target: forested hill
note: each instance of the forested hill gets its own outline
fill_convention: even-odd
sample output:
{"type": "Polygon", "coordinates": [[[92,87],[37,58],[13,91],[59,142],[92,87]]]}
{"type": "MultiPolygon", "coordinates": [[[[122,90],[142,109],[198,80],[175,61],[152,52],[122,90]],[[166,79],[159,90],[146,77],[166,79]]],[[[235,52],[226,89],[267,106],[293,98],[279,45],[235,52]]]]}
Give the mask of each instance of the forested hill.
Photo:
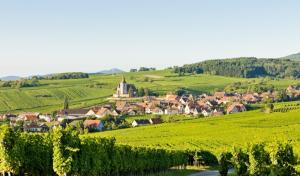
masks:
{"type": "Polygon", "coordinates": [[[240,58],[209,60],[193,64],[185,65],[181,67],[175,67],[174,70],[177,73],[181,75],[187,73],[198,73],[196,74],[206,73],[214,75],[218,75],[234,77],[254,78],[255,77],[266,77],[266,76],[282,78],[289,78],[291,77],[296,78],[300,78],[300,62],[287,59],[260,59],[253,57],[242,57],[240,58]]]}
{"type": "Polygon", "coordinates": [[[300,53],[296,53],[296,54],[289,55],[281,58],[282,59],[288,59],[293,60],[300,61],[300,53]]]}

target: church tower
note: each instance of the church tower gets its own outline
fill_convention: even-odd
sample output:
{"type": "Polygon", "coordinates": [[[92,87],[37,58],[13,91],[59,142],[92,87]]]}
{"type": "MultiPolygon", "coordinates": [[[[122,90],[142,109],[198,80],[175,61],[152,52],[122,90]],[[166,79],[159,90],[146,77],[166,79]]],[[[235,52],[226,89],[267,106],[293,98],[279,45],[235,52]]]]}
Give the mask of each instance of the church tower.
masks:
{"type": "Polygon", "coordinates": [[[117,90],[116,94],[113,95],[113,97],[118,98],[128,98],[130,97],[129,92],[129,86],[126,81],[124,76],[123,75],[122,79],[117,88],[117,90]]]}
{"type": "Polygon", "coordinates": [[[123,75],[121,83],[119,84],[120,92],[121,96],[127,94],[128,94],[128,85],[126,81],[124,76],[123,75]]]}

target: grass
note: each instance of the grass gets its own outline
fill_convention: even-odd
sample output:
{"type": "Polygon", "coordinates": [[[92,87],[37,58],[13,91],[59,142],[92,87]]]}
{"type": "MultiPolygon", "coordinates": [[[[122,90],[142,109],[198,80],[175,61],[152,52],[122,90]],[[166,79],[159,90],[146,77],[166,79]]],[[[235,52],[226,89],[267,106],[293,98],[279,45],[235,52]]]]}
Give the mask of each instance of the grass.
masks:
{"type": "MultiPolygon", "coordinates": [[[[38,87],[17,89],[13,88],[0,88],[0,113],[13,112],[28,111],[51,112],[55,110],[61,109],[65,95],[71,99],[71,108],[88,107],[106,102],[108,97],[112,95],[121,78],[123,74],[126,78],[128,83],[134,84],[139,88],[141,87],[148,88],[160,94],[164,94],[171,91],[175,91],[179,88],[184,88],[189,91],[198,93],[205,92],[212,92],[216,89],[221,89],[233,82],[253,80],[254,79],[234,78],[201,74],[199,75],[194,75],[178,76],[169,70],[161,70],[157,71],[128,73],[113,75],[94,75],[87,79],[57,80],[40,80],[41,86],[38,87]],[[101,87],[92,88],[89,86],[95,84],[100,84],[101,87]]],[[[285,79],[283,80],[268,80],[268,83],[274,84],[277,88],[284,88],[291,84],[295,84],[300,82],[299,80],[293,80],[285,79]]]]}
{"type": "Polygon", "coordinates": [[[266,114],[257,110],[256,111],[252,111],[218,117],[197,119],[191,120],[181,121],[174,123],[168,123],[157,125],[152,125],[134,128],[87,134],[93,136],[112,137],[116,138],[117,143],[126,144],[134,146],[144,146],[171,149],[184,150],[189,149],[191,150],[196,149],[207,150],[217,155],[224,151],[232,150],[234,146],[246,147],[248,143],[257,142],[264,142],[285,141],[290,140],[295,147],[296,153],[300,154],[300,130],[300,110],[296,110],[285,113],[276,113],[266,114]]]}

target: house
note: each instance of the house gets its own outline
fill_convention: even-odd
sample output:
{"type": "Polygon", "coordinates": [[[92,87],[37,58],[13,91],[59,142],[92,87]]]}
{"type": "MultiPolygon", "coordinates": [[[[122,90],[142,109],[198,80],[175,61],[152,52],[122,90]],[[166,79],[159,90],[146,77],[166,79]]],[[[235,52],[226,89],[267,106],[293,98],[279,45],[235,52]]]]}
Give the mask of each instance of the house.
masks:
{"type": "Polygon", "coordinates": [[[146,125],[150,124],[150,121],[147,119],[138,119],[140,120],[135,120],[132,122],[132,126],[134,127],[146,125]]]}
{"type": "Polygon", "coordinates": [[[203,114],[203,116],[207,117],[211,115],[211,112],[205,109],[204,110],[203,109],[201,113],[203,114]]]}
{"type": "Polygon", "coordinates": [[[89,110],[86,114],[86,116],[96,116],[96,113],[103,107],[93,107],[93,108],[89,110]]]}
{"type": "Polygon", "coordinates": [[[178,95],[174,94],[167,94],[165,98],[165,100],[170,101],[178,101],[179,98],[178,95]]]}
{"type": "Polygon", "coordinates": [[[246,111],[246,107],[242,104],[238,103],[235,103],[231,105],[227,108],[227,114],[231,114],[235,113],[242,112],[246,111]]]}
{"type": "Polygon", "coordinates": [[[98,131],[102,131],[104,127],[104,124],[99,120],[85,120],[83,124],[85,129],[88,129],[90,133],[91,132],[98,131]]]}
{"type": "Polygon", "coordinates": [[[104,107],[100,109],[100,111],[99,109],[95,115],[96,117],[101,118],[114,114],[109,110],[111,109],[105,108],[104,107]]]}
{"type": "Polygon", "coordinates": [[[49,131],[49,127],[47,125],[43,124],[40,125],[34,122],[29,123],[25,124],[24,123],[23,129],[24,131],[29,132],[45,132],[49,131]]]}
{"type": "Polygon", "coordinates": [[[78,117],[82,117],[86,116],[86,115],[89,111],[89,109],[64,109],[66,110],[62,110],[57,113],[58,116],[69,116],[78,117]]]}
{"type": "Polygon", "coordinates": [[[215,92],[214,95],[214,97],[218,98],[219,99],[220,99],[226,96],[227,95],[226,92],[215,92]]]}
{"type": "Polygon", "coordinates": [[[195,106],[191,103],[187,105],[186,104],[185,111],[184,109],[185,114],[192,114],[195,108],[195,106]]]}
{"type": "Polygon", "coordinates": [[[212,112],[212,116],[220,116],[224,115],[224,112],[222,110],[218,110],[216,109],[212,112]]]}
{"type": "Polygon", "coordinates": [[[51,122],[51,116],[49,115],[41,115],[40,114],[39,119],[43,120],[47,122],[51,122]]]}
{"type": "Polygon", "coordinates": [[[152,114],[161,115],[165,114],[164,113],[164,112],[161,108],[157,107],[154,109],[153,108],[152,114]]]}
{"type": "Polygon", "coordinates": [[[127,112],[127,115],[132,116],[138,115],[137,114],[137,112],[135,110],[131,109],[130,108],[127,112]]]}
{"type": "Polygon", "coordinates": [[[166,111],[164,113],[168,115],[173,115],[180,114],[180,112],[178,108],[174,107],[170,107],[164,110],[166,111]]]}
{"type": "Polygon", "coordinates": [[[18,117],[16,115],[12,114],[3,114],[5,115],[0,115],[0,120],[14,120],[18,117]]]}
{"type": "Polygon", "coordinates": [[[260,101],[260,97],[257,96],[253,94],[245,94],[242,96],[242,100],[246,103],[250,103],[253,104],[259,102],[260,101]]]}
{"type": "Polygon", "coordinates": [[[297,89],[293,86],[291,85],[289,85],[286,90],[289,91],[293,91],[297,89]]]}
{"type": "Polygon", "coordinates": [[[18,118],[17,119],[17,120],[30,121],[38,121],[39,119],[40,113],[28,112],[23,113],[19,114],[18,118]]]}
{"type": "Polygon", "coordinates": [[[163,123],[163,120],[159,117],[155,118],[150,118],[149,121],[151,124],[159,124],[163,123]]]}
{"type": "Polygon", "coordinates": [[[116,104],[116,109],[120,111],[122,111],[130,105],[125,101],[117,101],[116,104]]]}

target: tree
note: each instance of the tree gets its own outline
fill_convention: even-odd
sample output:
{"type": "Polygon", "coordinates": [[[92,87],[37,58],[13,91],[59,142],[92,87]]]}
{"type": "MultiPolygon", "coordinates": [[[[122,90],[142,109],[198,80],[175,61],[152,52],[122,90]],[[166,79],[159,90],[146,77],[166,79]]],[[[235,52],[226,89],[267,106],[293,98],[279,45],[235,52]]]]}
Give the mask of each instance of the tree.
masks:
{"type": "Polygon", "coordinates": [[[271,103],[267,103],[265,106],[264,112],[265,111],[267,113],[272,113],[274,109],[274,105],[271,103]]]}
{"type": "Polygon", "coordinates": [[[150,95],[149,90],[150,89],[146,88],[144,89],[145,95],[145,96],[149,96],[150,95]]]}
{"type": "Polygon", "coordinates": [[[66,96],[65,95],[64,101],[64,105],[63,106],[64,110],[70,109],[69,108],[69,98],[66,96]]]}
{"type": "Polygon", "coordinates": [[[128,91],[129,95],[129,97],[134,97],[134,91],[132,87],[130,86],[128,91]]]}
{"type": "Polygon", "coordinates": [[[231,160],[233,156],[230,152],[223,152],[220,157],[219,164],[219,172],[221,176],[227,176],[228,174],[229,169],[232,165],[231,160]]]}
{"type": "Polygon", "coordinates": [[[138,92],[139,96],[141,97],[145,96],[145,92],[144,88],[140,88],[138,92]]]}

